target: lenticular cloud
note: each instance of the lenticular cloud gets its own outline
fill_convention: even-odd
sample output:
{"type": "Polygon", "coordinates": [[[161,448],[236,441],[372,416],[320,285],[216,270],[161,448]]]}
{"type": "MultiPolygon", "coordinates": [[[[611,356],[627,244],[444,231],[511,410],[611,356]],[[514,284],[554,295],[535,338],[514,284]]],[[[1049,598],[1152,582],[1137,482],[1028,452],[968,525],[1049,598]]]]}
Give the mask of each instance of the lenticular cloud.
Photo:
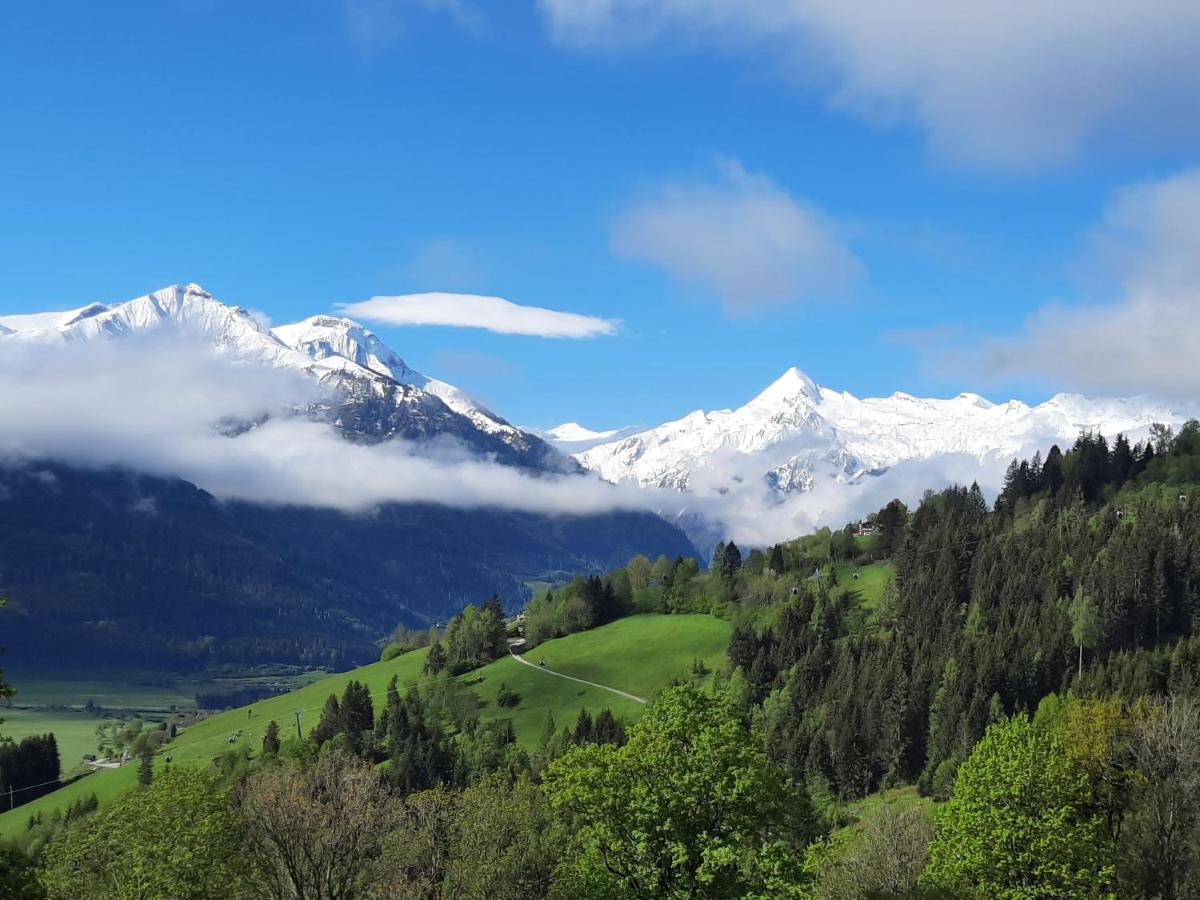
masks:
{"type": "Polygon", "coordinates": [[[526,335],[550,338],[587,338],[615,334],[618,322],[587,315],[517,304],[500,297],[453,293],[434,292],[394,296],[378,296],[365,301],[338,305],[339,310],[351,316],[372,322],[403,326],[434,325],[485,329],[496,333],[526,335]]]}

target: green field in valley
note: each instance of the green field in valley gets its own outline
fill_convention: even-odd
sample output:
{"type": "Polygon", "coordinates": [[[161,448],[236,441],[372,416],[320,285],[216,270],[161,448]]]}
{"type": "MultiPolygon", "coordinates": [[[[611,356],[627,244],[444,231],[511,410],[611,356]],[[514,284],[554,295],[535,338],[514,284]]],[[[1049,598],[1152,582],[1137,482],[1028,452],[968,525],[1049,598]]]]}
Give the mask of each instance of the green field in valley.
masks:
{"type": "Polygon", "coordinates": [[[180,708],[194,708],[194,690],[179,685],[117,680],[90,681],[83,679],[49,679],[38,676],[25,676],[18,671],[8,673],[8,678],[19,690],[14,702],[22,706],[39,707],[47,706],[82,707],[91,699],[104,708],[126,710],[166,710],[173,706],[180,708]]]}
{"type": "Polygon", "coordinates": [[[81,768],[83,754],[95,754],[97,747],[97,729],[107,720],[75,709],[38,709],[10,708],[0,710],[0,735],[18,741],[24,737],[53,733],[58,745],[62,771],[65,777],[81,768]]]}
{"type": "MultiPolygon", "coordinates": [[[[533,663],[545,658],[550,669],[647,697],[675,677],[687,677],[694,659],[703,658],[711,670],[721,663],[731,633],[728,622],[704,615],[638,615],[543,644],[526,654],[533,663]]],[[[284,735],[296,733],[295,709],[299,708],[301,731],[306,734],[315,726],[327,695],[341,692],[352,678],[366,684],[379,711],[393,675],[404,685],[420,681],[427,650],[417,650],[392,659],[326,677],[297,690],[210,717],[186,729],[156,758],[156,768],[166,766],[165,754],[173,756],[170,765],[207,765],[220,753],[243,745],[258,753],[267,723],[276,720],[284,735]]],[[[539,739],[548,711],[560,727],[573,724],[581,707],[596,712],[607,707],[626,722],[640,717],[643,705],[600,688],[580,684],[522,664],[508,657],[461,677],[482,699],[481,718],[512,718],[519,743],[530,747],[539,739]],[[516,708],[500,708],[495,699],[502,682],[522,697],[516,708]]],[[[23,829],[29,817],[38,812],[47,813],[94,793],[102,803],[136,784],[136,764],[119,769],[103,770],[86,776],[53,793],[0,816],[0,836],[10,836],[23,829]]],[[[93,732],[99,719],[91,718],[93,732]]]]}

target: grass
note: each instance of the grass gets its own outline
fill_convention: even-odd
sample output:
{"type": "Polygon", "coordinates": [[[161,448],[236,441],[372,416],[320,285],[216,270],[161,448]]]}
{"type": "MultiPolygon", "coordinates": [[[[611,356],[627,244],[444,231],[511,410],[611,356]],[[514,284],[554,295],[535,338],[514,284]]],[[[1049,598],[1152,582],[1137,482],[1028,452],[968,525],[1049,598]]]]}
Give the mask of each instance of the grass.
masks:
{"type": "Polygon", "coordinates": [[[102,680],[46,678],[36,674],[25,675],[19,672],[8,672],[9,679],[18,689],[14,702],[22,706],[84,707],[90,699],[107,709],[134,712],[158,713],[158,719],[175,709],[196,709],[196,694],[219,694],[244,688],[267,687],[284,684],[294,689],[325,677],[320,671],[296,675],[247,675],[213,678],[174,678],[160,674],[108,671],[102,680]]]}
{"type": "Polygon", "coordinates": [[[533,599],[539,597],[550,591],[555,586],[553,582],[542,580],[526,580],[525,585],[530,591],[533,599]]]}
{"type": "MultiPolygon", "coordinates": [[[[674,678],[689,676],[694,659],[702,659],[711,671],[723,663],[731,632],[730,623],[707,615],[669,615],[645,614],[624,618],[599,628],[549,641],[522,655],[534,664],[544,660],[548,669],[648,698],[674,678]]],[[[476,688],[485,703],[480,718],[511,718],[520,744],[531,748],[542,734],[547,712],[553,715],[557,727],[572,726],[582,707],[594,715],[606,707],[626,723],[639,719],[645,705],[613,693],[557,677],[510,659],[501,659],[478,671],[486,680],[476,688]],[[500,708],[495,700],[502,684],[521,695],[517,707],[500,708]]]]}
{"type": "Polygon", "coordinates": [[[173,706],[181,708],[195,708],[194,691],[183,685],[130,681],[98,681],[43,679],[37,677],[23,678],[19,672],[9,672],[9,678],[19,689],[14,701],[24,706],[72,706],[83,707],[89,699],[104,707],[114,709],[148,709],[165,710],[173,706]]]}
{"type": "MultiPolygon", "coordinates": [[[[646,697],[677,676],[687,676],[694,658],[702,658],[711,669],[722,663],[731,628],[727,622],[703,615],[641,615],[619,620],[606,626],[545,643],[526,655],[535,662],[543,658],[557,671],[609,685],[646,697]]],[[[352,678],[366,684],[379,710],[393,675],[403,686],[423,679],[425,648],[343,673],[331,675],[299,689],[244,707],[217,714],[182,731],[165,752],[173,756],[170,765],[207,765],[221,752],[245,746],[258,753],[267,723],[276,720],[284,735],[295,734],[295,709],[301,709],[301,729],[306,735],[315,725],[328,694],[340,694],[352,678]]],[[[572,682],[504,658],[462,677],[484,701],[481,718],[512,718],[519,743],[527,747],[537,743],[548,711],[560,727],[573,724],[582,706],[596,713],[607,706],[623,720],[632,721],[642,715],[642,705],[604,690],[572,682]],[[522,696],[517,707],[505,709],[495,702],[502,682],[522,696]]],[[[135,785],[138,766],[129,764],[124,768],[93,773],[0,817],[0,836],[11,836],[22,830],[31,814],[48,813],[94,792],[102,804],[135,785]]],[[[167,765],[164,753],[155,760],[157,770],[167,765]]]]}
{"type": "Polygon", "coordinates": [[[550,669],[620,689],[647,698],[675,677],[688,674],[694,659],[702,659],[710,670],[722,665],[732,629],[728,622],[708,615],[670,615],[644,614],[618,620],[601,628],[545,643],[524,654],[525,658],[536,664],[543,660],[550,669]]]}
{"type": "Polygon", "coordinates": [[[71,774],[81,767],[83,754],[96,754],[97,746],[96,730],[107,720],[73,709],[35,709],[14,708],[1,710],[0,735],[18,741],[27,736],[54,733],[58,744],[63,775],[71,774]]]}
{"type": "MultiPolygon", "coordinates": [[[[378,705],[385,695],[388,681],[395,674],[403,684],[420,679],[426,650],[419,650],[393,659],[330,676],[300,689],[210,717],[184,730],[165,752],[173,757],[172,765],[207,765],[221,752],[241,746],[260,749],[263,732],[269,720],[277,721],[284,734],[295,733],[295,708],[301,708],[301,729],[306,733],[315,726],[328,693],[340,693],[351,679],[358,679],[367,685],[378,705]]],[[[30,816],[39,812],[50,813],[92,793],[103,803],[131,788],[137,780],[137,764],[113,770],[100,770],[77,780],[56,791],[0,816],[0,836],[12,836],[21,830],[30,816]]],[[[161,754],[156,760],[156,769],[168,765],[161,754]]]]}
{"type": "Polygon", "coordinates": [[[573,726],[581,708],[586,708],[594,715],[607,707],[619,718],[627,722],[634,721],[642,715],[643,705],[610,692],[552,676],[524,665],[511,658],[502,658],[473,673],[486,679],[475,688],[485,705],[480,711],[481,720],[511,718],[519,744],[527,749],[535,747],[542,733],[548,713],[553,715],[556,727],[573,726]],[[501,708],[495,700],[502,684],[519,695],[520,701],[516,707],[501,708]]]}
{"type": "Polygon", "coordinates": [[[849,588],[860,592],[862,607],[874,611],[882,598],[886,584],[894,575],[894,568],[889,563],[875,563],[861,567],[850,563],[836,565],[838,588],[849,588]],[[859,572],[859,578],[856,582],[853,577],[854,572],[859,572]]]}

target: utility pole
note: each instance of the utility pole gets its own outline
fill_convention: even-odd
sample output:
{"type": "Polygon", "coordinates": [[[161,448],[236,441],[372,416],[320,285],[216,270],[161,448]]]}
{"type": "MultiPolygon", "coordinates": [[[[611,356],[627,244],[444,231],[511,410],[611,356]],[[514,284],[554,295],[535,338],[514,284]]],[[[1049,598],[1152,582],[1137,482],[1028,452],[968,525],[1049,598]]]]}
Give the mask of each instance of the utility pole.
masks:
{"type": "Polygon", "coordinates": [[[297,737],[302,740],[303,738],[301,730],[300,717],[302,711],[300,707],[295,707],[294,712],[296,720],[297,737]]]}

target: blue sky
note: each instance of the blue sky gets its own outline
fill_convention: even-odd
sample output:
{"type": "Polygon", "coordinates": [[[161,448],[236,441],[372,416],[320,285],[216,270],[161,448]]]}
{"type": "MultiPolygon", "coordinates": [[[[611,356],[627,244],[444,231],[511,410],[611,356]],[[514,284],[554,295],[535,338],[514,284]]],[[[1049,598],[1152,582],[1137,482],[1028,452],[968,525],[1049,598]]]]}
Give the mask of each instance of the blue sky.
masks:
{"type": "Polygon", "coordinates": [[[1179,383],[1179,373],[1131,364],[1156,350],[1120,343],[1158,332],[1195,339],[1195,267],[1162,304],[1164,253],[1182,253],[1176,235],[1197,232],[1196,135],[1177,112],[1196,99],[1197,22],[1190,12],[1084,25],[1015,12],[1020,33],[1048,38],[1025,48],[963,25],[911,22],[913,56],[886,59],[867,23],[825,10],[804,21],[763,13],[771,4],[546,0],[479,4],[441,0],[246,3],[182,0],[170,3],[61,3],[53,15],[31,3],[0,7],[0,273],[0,314],[123,300],[170,283],[195,281],[280,323],[378,296],[440,291],[503,296],[514,303],[621,320],[615,334],[577,340],[494,333],[476,328],[372,326],[415,367],[470,389],[515,423],[545,426],[573,418],[593,427],[654,423],[692,410],[740,404],[793,364],[823,384],[860,394],[977,392],[1039,401],[1058,389],[1152,391],[1179,383]],[[1057,58],[1056,29],[1071,34],[1086,77],[1074,84],[1036,57],[1057,58]],[[1077,311],[1127,324],[1061,353],[1077,311]],[[733,209],[751,217],[747,247],[725,217],[733,209]],[[1127,34],[1142,51],[1114,52],[1111,34],[1127,34]],[[1131,365],[1096,368],[1096,347],[1131,365]],[[1039,79],[1055,87],[1062,109],[1041,98],[1039,79]],[[1010,52],[1029,70],[1011,78],[1010,52]],[[1045,325],[1045,335],[1025,329],[1030,315],[1045,325]]]}

